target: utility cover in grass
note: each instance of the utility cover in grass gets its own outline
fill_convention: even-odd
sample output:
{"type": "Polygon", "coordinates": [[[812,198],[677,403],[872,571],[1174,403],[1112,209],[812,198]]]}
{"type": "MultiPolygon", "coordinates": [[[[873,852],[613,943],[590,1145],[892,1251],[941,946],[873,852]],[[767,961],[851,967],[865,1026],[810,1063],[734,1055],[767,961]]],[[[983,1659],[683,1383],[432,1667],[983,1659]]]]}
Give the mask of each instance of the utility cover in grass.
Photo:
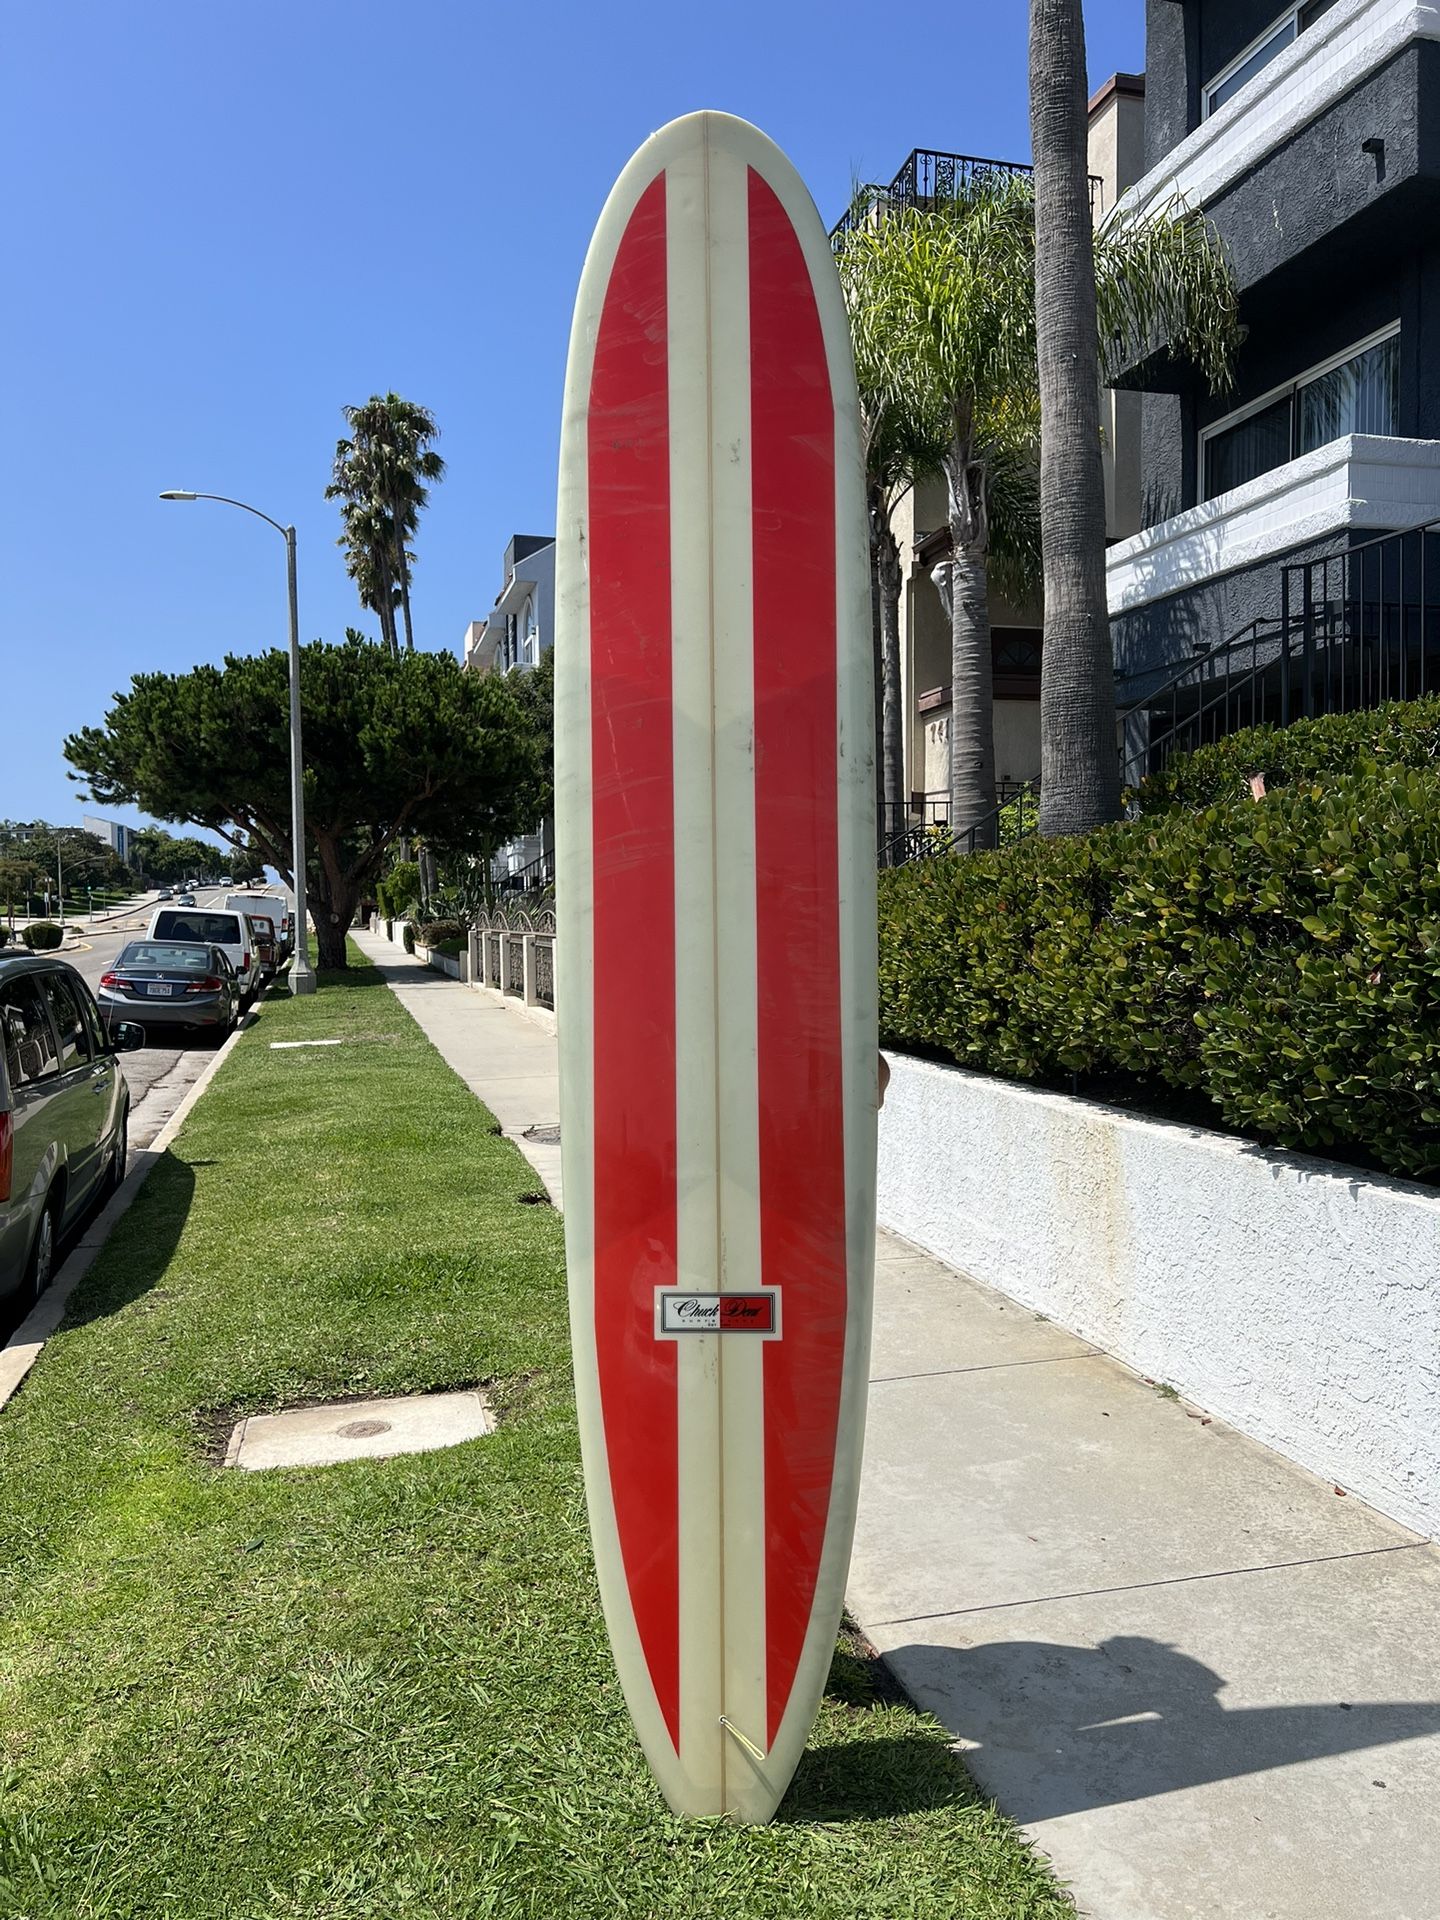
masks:
{"type": "Polygon", "coordinates": [[[304,1407],[276,1414],[248,1416],[235,1427],[226,1450],[225,1466],[252,1470],[286,1466],[316,1466],[438,1449],[489,1434],[495,1425],[485,1396],[476,1390],[304,1407]]]}

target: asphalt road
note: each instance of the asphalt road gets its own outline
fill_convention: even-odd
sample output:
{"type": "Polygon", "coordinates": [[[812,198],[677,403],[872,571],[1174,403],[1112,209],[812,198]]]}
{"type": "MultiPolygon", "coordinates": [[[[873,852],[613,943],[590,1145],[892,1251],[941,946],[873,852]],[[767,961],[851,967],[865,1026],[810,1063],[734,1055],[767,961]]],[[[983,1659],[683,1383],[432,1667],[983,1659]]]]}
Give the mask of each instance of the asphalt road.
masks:
{"type": "MultiPolygon", "coordinates": [[[[130,1090],[129,1143],[131,1164],[137,1152],[151,1144],[215,1054],[214,1043],[203,1036],[178,1036],[164,1044],[121,1055],[121,1066],[130,1090]]],[[[157,903],[152,893],[135,911],[109,918],[99,925],[79,928],[81,947],[65,949],[62,956],[94,989],[127,941],[144,934],[157,903]]],[[[0,1305],[0,1342],[9,1337],[24,1312],[23,1305],[9,1300],[0,1305]]],[[[60,1268],[83,1233],[92,1214],[72,1228],[60,1250],[60,1268]]],[[[205,889],[196,893],[197,904],[219,906],[230,889],[205,889]]]]}
{"type": "MultiPolygon", "coordinates": [[[[131,1094],[129,1141],[132,1155],[152,1142],[214,1053],[214,1043],[205,1036],[176,1035],[160,1044],[123,1055],[121,1063],[131,1094]]],[[[82,930],[83,949],[66,951],[63,957],[81,973],[93,990],[127,941],[145,933],[157,902],[152,894],[137,911],[82,930]]],[[[229,889],[209,889],[196,892],[197,905],[220,906],[229,889]]]]}

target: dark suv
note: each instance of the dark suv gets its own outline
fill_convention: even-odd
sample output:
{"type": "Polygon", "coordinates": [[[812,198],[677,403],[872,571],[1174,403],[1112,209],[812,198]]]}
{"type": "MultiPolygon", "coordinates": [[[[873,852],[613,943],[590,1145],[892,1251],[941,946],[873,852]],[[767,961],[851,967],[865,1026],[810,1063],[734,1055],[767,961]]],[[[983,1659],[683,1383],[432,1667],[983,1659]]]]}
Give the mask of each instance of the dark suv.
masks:
{"type": "Polygon", "coordinates": [[[87,984],[71,966],[51,956],[0,955],[0,1299],[22,1290],[27,1301],[38,1297],[50,1280],[60,1239],[92,1200],[118,1186],[125,1167],[129,1092],[115,1054],[143,1045],[143,1030],[124,1022],[105,1032],[87,984]]]}

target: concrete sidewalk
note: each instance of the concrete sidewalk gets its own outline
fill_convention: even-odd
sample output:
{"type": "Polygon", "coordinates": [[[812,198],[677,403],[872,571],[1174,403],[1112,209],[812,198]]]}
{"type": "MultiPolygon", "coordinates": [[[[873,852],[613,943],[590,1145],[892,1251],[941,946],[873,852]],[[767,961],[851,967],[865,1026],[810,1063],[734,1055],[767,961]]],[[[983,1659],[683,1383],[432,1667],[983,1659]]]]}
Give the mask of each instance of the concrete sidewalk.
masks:
{"type": "MultiPolygon", "coordinates": [[[[1087,1344],[889,1235],[878,1246],[869,1428],[849,1597],[851,1612],[917,1702],[947,1723],[979,1780],[1047,1853],[1091,1920],[1440,1920],[1440,1551],[1416,1536],[1132,1374],[1087,1344]]],[[[559,1202],[558,1151],[524,1136],[558,1118],[554,1038],[515,1009],[430,972],[381,936],[354,936],[440,1050],[525,1151],[559,1202]]]]}

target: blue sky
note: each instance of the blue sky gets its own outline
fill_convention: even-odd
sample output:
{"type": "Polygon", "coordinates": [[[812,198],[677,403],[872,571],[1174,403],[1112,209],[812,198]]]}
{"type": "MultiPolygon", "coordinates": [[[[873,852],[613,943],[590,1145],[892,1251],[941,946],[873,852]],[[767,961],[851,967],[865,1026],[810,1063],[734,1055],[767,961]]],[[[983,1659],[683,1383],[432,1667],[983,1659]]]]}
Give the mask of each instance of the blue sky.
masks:
{"type": "MultiPolygon", "coordinates": [[[[420,645],[451,648],[491,603],[509,534],[552,531],[561,376],[574,289],[593,222],[623,162],[654,127],[700,106],[734,111],[760,124],[797,163],[828,223],[844,208],[852,179],[889,178],[914,145],[1009,158],[1028,157],[1024,6],[1015,0],[929,11],[817,0],[749,0],[708,9],[647,4],[496,6],[492,0],[213,0],[187,7],[70,1],[9,10],[0,175],[6,182],[7,297],[0,307],[7,422],[0,505],[5,545],[0,816],[77,821],[83,808],[61,758],[64,733],[101,719],[110,696],[140,670],[175,670],[284,641],[284,545],[261,523],[220,506],[159,504],[161,488],[185,487],[237,496],[298,527],[302,636],[336,638],[362,620],[336,546],[336,510],[322,498],[343,404],[392,387],[436,413],[449,470],[421,527],[413,602],[420,645]]],[[[1086,9],[1091,81],[1143,65],[1143,0],[1091,0],[1086,9]]]]}

